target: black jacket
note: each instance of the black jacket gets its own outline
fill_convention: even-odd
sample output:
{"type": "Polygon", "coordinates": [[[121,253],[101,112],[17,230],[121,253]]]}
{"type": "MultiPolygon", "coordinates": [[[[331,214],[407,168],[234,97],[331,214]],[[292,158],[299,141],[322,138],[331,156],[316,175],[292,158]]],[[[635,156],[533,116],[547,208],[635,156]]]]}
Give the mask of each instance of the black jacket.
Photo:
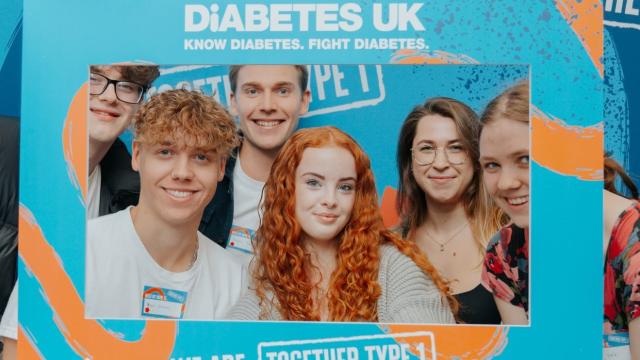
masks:
{"type": "Polygon", "coordinates": [[[236,162],[236,157],[237,151],[234,151],[234,156],[229,157],[226,164],[224,177],[222,181],[218,183],[214,197],[204,210],[203,216],[199,227],[199,231],[221,246],[226,248],[233,220],[234,207],[233,194],[233,173],[236,162]]]}
{"type": "Polygon", "coordinates": [[[19,122],[16,118],[0,117],[0,317],[2,316],[17,277],[17,238],[18,216],[18,181],[19,145],[19,122]]]}
{"type": "Polygon", "coordinates": [[[124,209],[131,205],[137,205],[139,197],[140,185],[139,175],[131,167],[131,156],[123,142],[117,138],[100,163],[101,171],[101,182],[99,212],[100,216],[111,214],[124,209]]]}

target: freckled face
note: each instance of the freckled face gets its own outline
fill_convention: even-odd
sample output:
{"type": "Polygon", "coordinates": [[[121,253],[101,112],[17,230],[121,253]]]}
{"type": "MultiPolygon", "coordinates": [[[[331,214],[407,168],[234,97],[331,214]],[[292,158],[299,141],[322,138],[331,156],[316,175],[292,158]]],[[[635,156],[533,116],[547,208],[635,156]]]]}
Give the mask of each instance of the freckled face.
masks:
{"type": "Polygon", "coordinates": [[[295,212],[296,220],[301,226],[303,233],[303,241],[320,242],[327,242],[334,241],[336,237],[344,228],[350,219],[355,199],[357,177],[354,157],[349,151],[341,147],[332,146],[320,148],[308,148],[304,150],[301,161],[296,170],[295,179],[295,195],[296,199],[295,212]]]}
{"type": "Polygon", "coordinates": [[[483,177],[486,188],[498,206],[504,210],[514,223],[520,227],[525,228],[529,227],[529,124],[523,122],[502,118],[483,127],[480,139],[480,161],[483,171],[483,177]]]}

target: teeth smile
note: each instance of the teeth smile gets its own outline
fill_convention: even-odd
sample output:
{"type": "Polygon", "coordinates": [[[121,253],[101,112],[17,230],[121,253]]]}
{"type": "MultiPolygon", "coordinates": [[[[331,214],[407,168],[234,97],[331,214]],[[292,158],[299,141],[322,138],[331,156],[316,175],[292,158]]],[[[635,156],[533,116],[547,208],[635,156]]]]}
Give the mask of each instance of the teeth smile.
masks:
{"type": "Polygon", "coordinates": [[[193,193],[194,192],[189,191],[185,191],[171,190],[167,189],[166,191],[171,195],[178,198],[185,198],[193,193]]]}
{"type": "Polygon", "coordinates": [[[524,197],[511,198],[507,198],[507,202],[511,205],[520,205],[525,203],[528,202],[528,196],[522,196],[524,197]]]}
{"type": "Polygon", "coordinates": [[[95,109],[91,111],[97,114],[109,116],[113,116],[113,117],[117,116],[116,114],[104,111],[96,110],[95,109]]]}
{"type": "Polygon", "coordinates": [[[281,121],[274,120],[270,121],[262,120],[258,120],[254,122],[259,126],[264,127],[273,127],[277,126],[280,122],[281,121]]]}

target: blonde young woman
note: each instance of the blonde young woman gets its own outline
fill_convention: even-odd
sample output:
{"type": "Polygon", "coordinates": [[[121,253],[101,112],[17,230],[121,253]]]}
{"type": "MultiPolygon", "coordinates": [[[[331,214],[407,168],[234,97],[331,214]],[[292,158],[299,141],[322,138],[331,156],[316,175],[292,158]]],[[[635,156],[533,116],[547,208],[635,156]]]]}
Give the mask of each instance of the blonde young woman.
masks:
{"type": "Polygon", "coordinates": [[[521,82],[508,89],[490,102],[484,112],[481,121],[483,125],[480,137],[480,163],[482,167],[485,187],[495,202],[509,218],[510,223],[493,236],[487,247],[483,272],[483,282],[492,292],[504,324],[524,325],[529,323],[529,213],[529,90],[529,82],[521,82]]]}
{"type": "Polygon", "coordinates": [[[401,228],[403,237],[415,242],[449,284],[451,290],[460,305],[458,320],[463,323],[492,324],[500,323],[500,318],[493,297],[481,284],[481,276],[486,245],[489,238],[500,226],[500,213],[492,204],[483,188],[478,157],[478,137],[480,126],[477,116],[467,105],[454,99],[441,97],[429,99],[424,105],[415,107],[403,123],[398,141],[397,160],[400,181],[397,208],[401,216],[401,228]]]}

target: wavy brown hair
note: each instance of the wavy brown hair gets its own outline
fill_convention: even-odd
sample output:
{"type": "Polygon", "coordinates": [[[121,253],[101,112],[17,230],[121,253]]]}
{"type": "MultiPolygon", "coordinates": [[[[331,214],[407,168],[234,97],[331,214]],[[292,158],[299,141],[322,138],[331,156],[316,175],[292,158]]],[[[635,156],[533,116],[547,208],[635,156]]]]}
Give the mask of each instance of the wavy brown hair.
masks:
{"type": "Polygon", "coordinates": [[[350,136],[334,127],[322,127],[299,130],[287,141],[276,158],[265,186],[263,196],[264,215],[256,236],[257,254],[253,275],[256,282],[256,292],[260,300],[261,318],[267,317],[268,309],[275,308],[284,320],[320,320],[319,307],[314,301],[313,295],[316,285],[312,283],[305,269],[309,268],[310,257],[300,241],[302,231],[295,217],[295,170],[300,162],[305,149],[335,146],[344,148],[354,156],[357,177],[355,189],[356,194],[350,220],[338,235],[338,246],[337,265],[329,280],[328,301],[329,317],[330,321],[378,321],[377,301],[381,293],[378,277],[381,244],[390,243],[413,260],[436,285],[444,298],[448,300],[453,311],[457,313],[457,302],[450,294],[446,284],[426,258],[418,250],[414,243],[403,240],[385,228],[378,207],[377,193],[368,157],[350,136]]]}
{"type": "Polygon", "coordinates": [[[455,99],[443,97],[430,98],[422,105],[416,106],[407,116],[401,128],[397,149],[397,164],[400,180],[396,207],[401,219],[401,231],[404,238],[414,239],[416,229],[426,221],[428,209],[424,191],[418,185],[411,170],[412,158],[411,148],[416,134],[418,124],[425,116],[438,115],[451,119],[454,123],[461,142],[473,166],[474,173],[471,181],[462,197],[462,202],[479,250],[484,251],[489,240],[504,223],[501,210],[494,204],[484,187],[479,160],[479,147],[478,142],[481,125],[476,114],[469,106],[455,99]]]}
{"type": "Polygon", "coordinates": [[[604,188],[609,191],[624,197],[629,197],[616,189],[616,181],[619,176],[620,178],[629,191],[633,199],[638,199],[639,195],[637,187],[631,178],[620,164],[612,158],[610,154],[605,153],[604,158],[604,188]]]}

